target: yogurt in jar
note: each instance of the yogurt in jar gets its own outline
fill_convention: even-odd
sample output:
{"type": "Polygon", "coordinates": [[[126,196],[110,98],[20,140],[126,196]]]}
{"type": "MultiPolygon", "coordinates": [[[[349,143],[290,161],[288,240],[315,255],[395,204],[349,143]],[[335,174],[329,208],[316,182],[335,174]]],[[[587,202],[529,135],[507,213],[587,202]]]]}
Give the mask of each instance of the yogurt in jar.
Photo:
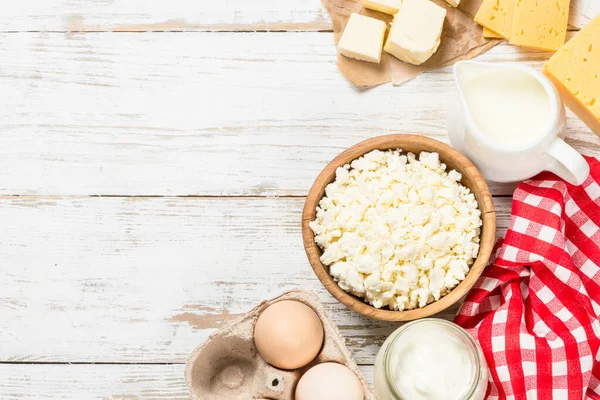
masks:
{"type": "Polygon", "coordinates": [[[405,325],[396,330],[384,343],[377,356],[375,368],[375,388],[378,400],[483,400],[488,386],[488,368],[480,348],[463,329],[452,323],[438,319],[423,319],[405,325]]]}

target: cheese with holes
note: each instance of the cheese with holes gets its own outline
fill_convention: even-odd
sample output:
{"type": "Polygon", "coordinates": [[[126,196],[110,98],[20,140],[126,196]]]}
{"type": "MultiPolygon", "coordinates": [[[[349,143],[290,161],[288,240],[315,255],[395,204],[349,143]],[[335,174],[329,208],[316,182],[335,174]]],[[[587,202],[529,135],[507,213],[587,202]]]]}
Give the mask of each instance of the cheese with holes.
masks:
{"type": "Polygon", "coordinates": [[[491,39],[500,39],[504,38],[503,36],[499,34],[494,31],[489,29],[490,28],[483,27],[483,34],[484,38],[491,39]]]}
{"type": "Polygon", "coordinates": [[[516,0],[514,8],[514,14],[510,39],[510,43],[517,45],[546,50],[558,50],[565,42],[568,20],[570,0],[516,0]]]}
{"type": "Polygon", "coordinates": [[[460,3],[461,0],[446,0],[447,3],[454,7],[458,7],[460,3]]]}
{"type": "Polygon", "coordinates": [[[379,63],[381,59],[381,55],[385,33],[387,27],[385,22],[372,18],[358,14],[352,13],[344,30],[341,38],[338,44],[338,51],[343,55],[347,57],[370,62],[379,63]]]}
{"type": "Polygon", "coordinates": [[[384,50],[399,59],[410,64],[419,65],[428,60],[437,50],[440,44],[442,31],[446,13],[446,9],[439,6],[428,0],[404,0],[401,9],[395,16],[385,45],[384,50]]]}
{"type": "Polygon", "coordinates": [[[600,14],[548,60],[544,67],[544,73],[554,82],[568,107],[596,134],[600,135],[600,14]]]}
{"type": "Polygon", "coordinates": [[[509,38],[512,30],[513,14],[515,0],[483,0],[482,4],[475,16],[474,20],[485,28],[500,35],[500,37],[509,38]]]}
{"type": "Polygon", "coordinates": [[[362,0],[363,7],[369,9],[378,11],[392,15],[396,14],[399,10],[402,4],[402,0],[362,0]]]}

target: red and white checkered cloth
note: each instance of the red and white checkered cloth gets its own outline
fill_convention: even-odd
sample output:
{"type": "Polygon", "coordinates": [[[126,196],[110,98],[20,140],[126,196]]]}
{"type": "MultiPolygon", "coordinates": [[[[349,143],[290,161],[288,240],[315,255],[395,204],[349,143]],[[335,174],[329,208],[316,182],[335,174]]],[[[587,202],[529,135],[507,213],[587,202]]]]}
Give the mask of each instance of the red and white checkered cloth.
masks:
{"type": "Polygon", "coordinates": [[[582,186],[574,186],[561,180],[551,173],[542,173],[532,180],[521,183],[514,193],[511,224],[504,240],[498,243],[495,258],[472,289],[460,309],[455,322],[466,329],[481,345],[490,369],[489,399],[600,399],[600,325],[598,319],[600,310],[600,161],[586,156],[592,173],[582,186]]]}

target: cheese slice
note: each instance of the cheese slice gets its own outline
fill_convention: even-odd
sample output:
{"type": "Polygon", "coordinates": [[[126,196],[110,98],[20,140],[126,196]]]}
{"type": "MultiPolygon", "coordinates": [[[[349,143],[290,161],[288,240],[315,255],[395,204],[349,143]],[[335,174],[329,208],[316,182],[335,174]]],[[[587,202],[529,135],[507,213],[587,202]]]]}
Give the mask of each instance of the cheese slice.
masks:
{"type": "MultiPolygon", "coordinates": [[[[500,37],[509,38],[512,30],[514,5],[516,0],[483,0],[482,4],[479,9],[474,18],[475,22],[483,26],[483,27],[500,35],[500,37]]],[[[539,0],[542,1],[551,1],[549,0],[539,0]]]]}
{"type": "Polygon", "coordinates": [[[558,50],[565,42],[568,21],[570,0],[519,0],[515,2],[512,29],[510,37],[510,43],[517,45],[546,50],[558,50]]]}
{"type": "Polygon", "coordinates": [[[382,21],[355,13],[352,13],[344,30],[341,38],[338,44],[338,51],[343,55],[350,58],[376,63],[380,62],[384,38],[387,27],[386,23],[382,21]]]}
{"type": "Polygon", "coordinates": [[[544,72],[555,84],[568,107],[593,131],[600,136],[600,13],[573,38],[553,55],[546,63],[544,67],[544,72]]]}
{"type": "Polygon", "coordinates": [[[423,63],[431,57],[437,50],[439,46],[444,22],[446,14],[446,9],[439,6],[429,0],[404,0],[401,8],[394,18],[391,29],[384,47],[384,50],[399,59],[410,64],[419,65],[423,63]]]}
{"type": "Polygon", "coordinates": [[[362,0],[363,7],[369,9],[378,11],[392,15],[396,14],[399,10],[402,4],[402,0],[362,0]]]}
{"type": "Polygon", "coordinates": [[[496,32],[489,29],[490,28],[483,27],[483,34],[484,38],[493,39],[500,39],[504,38],[504,37],[496,32]]]}
{"type": "Polygon", "coordinates": [[[458,7],[460,3],[461,0],[446,0],[447,3],[454,7],[458,7]]]}

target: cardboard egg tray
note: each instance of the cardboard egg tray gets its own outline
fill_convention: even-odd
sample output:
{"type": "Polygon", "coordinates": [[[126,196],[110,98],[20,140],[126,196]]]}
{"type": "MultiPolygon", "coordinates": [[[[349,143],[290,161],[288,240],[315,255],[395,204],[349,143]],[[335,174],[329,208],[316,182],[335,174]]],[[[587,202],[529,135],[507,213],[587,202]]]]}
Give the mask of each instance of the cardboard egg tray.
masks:
{"type": "Polygon", "coordinates": [[[353,371],[362,383],[365,400],[376,400],[375,396],[345,346],[344,339],[335,325],[327,318],[324,309],[317,296],[310,291],[292,290],[272,299],[263,302],[252,310],[229,323],[211,335],[206,342],[195,349],[187,361],[185,371],[186,382],[193,400],[246,400],[263,398],[277,400],[293,400],[296,386],[301,376],[314,365],[326,362],[335,362],[345,365],[353,371]],[[322,349],[315,359],[305,367],[295,370],[281,370],[270,365],[260,357],[254,344],[253,334],[256,321],[259,315],[270,305],[281,300],[295,300],[310,306],[317,314],[322,322],[324,330],[324,341],[322,349]]]}

